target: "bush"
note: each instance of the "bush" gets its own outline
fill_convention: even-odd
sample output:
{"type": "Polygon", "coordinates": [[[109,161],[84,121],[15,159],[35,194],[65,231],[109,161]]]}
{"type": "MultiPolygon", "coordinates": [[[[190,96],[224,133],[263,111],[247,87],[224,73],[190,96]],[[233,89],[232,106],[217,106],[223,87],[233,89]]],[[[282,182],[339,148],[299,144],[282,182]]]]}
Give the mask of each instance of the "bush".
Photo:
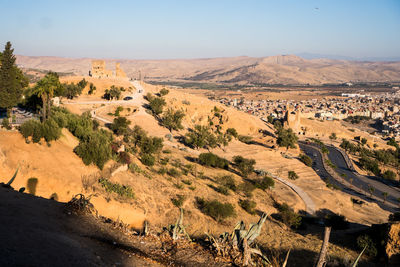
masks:
{"type": "Polygon", "coordinates": [[[256,215],[255,207],[256,209],[256,202],[246,199],[244,200],[240,199],[239,202],[240,207],[250,214],[254,215],[255,213],[256,215]]]}
{"type": "Polygon", "coordinates": [[[197,198],[196,201],[198,208],[205,214],[211,217],[215,220],[219,222],[223,221],[224,220],[235,215],[235,209],[233,205],[229,203],[222,203],[217,200],[205,200],[201,198],[197,198]]]}
{"type": "Polygon", "coordinates": [[[237,187],[235,181],[231,175],[225,175],[223,176],[218,178],[218,183],[235,192],[237,189],[237,187]]]}
{"type": "Polygon", "coordinates": [[[357,238],[357,245],[359,249],[363,249],[366,247],[367,247],[365,251],[366,254],[373,257],[377,256],[377,249],[375,244],[369,235],[362,235],[357,238]]]}
{"type": "Polygon", "coordinates": [[[185,202],[186,197],[183,195],[176,195],[176,197],[171,199],[171,201],[173,204],[174,205],[179,208],[182,207],[184,200],[185,202]]]}
{"type": "Polygon", "coordinates": [[[260,189],[263,190],[269,189],[273,187],[274,187],[275,184],[274,179],[268,176],[265,176],[263,179],[256,181],[255,186],[260,189]]]}
{"type": "Polygon", "coordinates": [[[88,138],[81,140],[78,146],[73,150],[77,155],[82,158],[83,162],[87,165],[93,163],[101,169],[103,168],[105,163],[112,157],[111,144],[112,137],[108,133],[103,130],[99,131],[91,132],[88,138]]]}
{"type": "Polygon", "coordinates": [[[160,90],[159,94],[162,96],[164,96],[168,94],[169,92],[169,90],[164,88],[160,90]]]}
{"type": "Polygon", "coordinates": [[[238,134],[235,128],[228,128],[226,131],[226,133],[236,138],[238,138],[238,134]]]}
{"type": "Polygon", "coordinates": [[[228,169],[229,167],[229,161],[216,155],[212,153],[201,153],[199,156],[199,163],[202,165],[208,166],[210,167],[228,169]]]}
{"type": "Polygon", "coordinates": [[[162,113],[163,112],[163,108],[166,104],[166,102],[164,98],[160,97],[151,97],[151,98],[147,100],[149,100],[149,105],[150,109],[153,113],[154,115],[158,115],[162,113]]]}
{"type": "Polygon", "coordinates": [[[391,170],[386,170],[382,175],[382,176],[384,179],[395,180],[396,178],[396,173],[391,170]]]}
{"type": "Polygon", "coordinates": [[[290,227],[295,228],[299,227],[301,224],[301,222],[302,218],[296,213],[294,211],[291,207],[287,206],[289,205],[285,203],[283,204],[278,204],[277,210],[278,209],[280,217],[283,223],[290,227]]]}
{"type": "Polygon", "coordinates": [[[55,121],[51,118],[47,119],[42,125],[42,134],[46,141],[48,142],[59,139],[61,135],[61,129],[55,121]]]}
{"type": "Polygon", "coordinates": [[[155,162],[155,157],[153,155],[146,153],[142,153],[140,159],[143,164],[147,166],[154,166],[155,162]]]}
{"type": "Polygon", "coordinates": [[[176,178],[180,176],[182,174],[175,168],[172,167],[167,170],[167,174],[171,176],[176,178]]]}
{"type": "Polygon", "coordinates": [[[252,137],[249,136],[239,135],[238,138],[239,141],[244,143],[247,144],[251,144],[252,140],[252,137]]]}
{"type": "Polygon", "coordinates": [[[242,192],[245,196],[250,198],[251,197],[253,196],[253,192],[256,188],[254,184],[250,182],[246,181],[244,182],[238,186],[238,190],[242,192]]]}
{"type": "Polygon", "coordinates": [[[295,171],[288,171],[288,178],[292,180],[295,180],[299,178],[299,177],[295,171]]]}
{"type": "Polygon", "coordinates": [[[243,177],[247,177],[248,175],[254,171],[254,166],[256,163],[257,162],[253,159],[247,159],[241,156],[237,156],[233,157],[233,160],[240,172],[243,177]]]}
{"type": "Polygon", "coordinates": [[[2,123],[3,124],[1,124],[4,129],[9,130],[11,129],[11,124],[10,126],[9,119],[7,118],[3,118],[2,123]]]}
{"type": "Polygon", "coordinates": [[[217,138],[213,132],[211,131],[210,127],[206,126],[199,125],[195,125],[193,130],[190,130],[185,136],[185,144],[192,147],[197,149],[200,148],[214,148],[218,146],[218,142],[217,138]]]}
{"type": "Polygon", "coordinates": [[[313,162],[311,158],[308,156],[304,154],[301,154],[299,158],[300,158],[300,162],[301,161],[307,166],[311,167],[313,162]]]}
{"type": "Polygon", "coordinates": [[[41,124],[39,121],[32,119],[23,123],[19,128],[20,133],[26,138],[27,138],[30,136],[32,136],[32,138],[35,143],[39,142],[42,136],[42,129],[41,124]]]}
{"type": "Polygon", "coordinates": [[[134,193],[131,187],[130,186],[122,185],[121,185],[117,183],[113,183],[107,179],[105,178],[100,178],[99,181],[100,184],[106,191],[110,193],[113,192],[117,193],[120,197],[134,198],[134,193]]]}

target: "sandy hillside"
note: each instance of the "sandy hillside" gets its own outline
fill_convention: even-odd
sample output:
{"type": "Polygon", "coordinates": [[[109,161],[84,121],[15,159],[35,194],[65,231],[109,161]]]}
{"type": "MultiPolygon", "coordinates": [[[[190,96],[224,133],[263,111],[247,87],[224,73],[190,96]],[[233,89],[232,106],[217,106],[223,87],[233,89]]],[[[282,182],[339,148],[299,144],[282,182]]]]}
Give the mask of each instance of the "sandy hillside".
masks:
{"type": "MultiPolygon", "coordinates": [[[[139,78],[139,70],[142,76],[149,80],[167,81],[172,80],[209,82],[218,82],[242,84],[278,83],[285,84],[307,84],[341,83],[350,81],[357,82],[361,81],[368,82],[378,81],[383,82],[400,80],[400,62],[366,62],[320,59],[307,60],[294,55],[279,55],[262,58],[240,57],[178,60],[118,60],[129,77],[139,78]]],[[[71,72],[77,75],[86,75],[91,67],[91,59],[86,58],[76,59],[53,57],[39,57],[17,56],[17,63],[25,68],[41,69],[62,72],[71,72]]],[[[106,60],[108,69],[113,69],[112,65],[117,60],[106,60]]]]}

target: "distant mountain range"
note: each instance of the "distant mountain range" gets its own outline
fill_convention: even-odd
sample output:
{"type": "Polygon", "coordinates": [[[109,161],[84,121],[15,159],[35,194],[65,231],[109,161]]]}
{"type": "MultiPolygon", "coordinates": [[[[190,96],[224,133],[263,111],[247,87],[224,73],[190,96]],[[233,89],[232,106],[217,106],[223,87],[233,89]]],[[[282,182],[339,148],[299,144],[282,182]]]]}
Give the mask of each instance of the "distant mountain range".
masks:
{"type": "MultiPolygon", "coordinates": [[[[310,84],[317,85],[327,83],[366,82],[387,82],[400,81],[400,61],[358,61],[321,58],[314,54],[307,54],[303,57],[317,57],[312,59],[308,59],[294,55],[282,55],[258,58],[252,57],[237,57],[193,59],[159,60],[106,60],[108,69],[114,69],[114,63],[119,62],[129,77],[139,78],[139,74],[147,80],[160,81],[178,81],[237,84],[310,84]]],[[[91,58],[34,57],[26,56],[17,56],[17,64],[28,69],[52,70],[59,72],[75,73],[77,75],[87,75],[91,67],[91,58]]]]}

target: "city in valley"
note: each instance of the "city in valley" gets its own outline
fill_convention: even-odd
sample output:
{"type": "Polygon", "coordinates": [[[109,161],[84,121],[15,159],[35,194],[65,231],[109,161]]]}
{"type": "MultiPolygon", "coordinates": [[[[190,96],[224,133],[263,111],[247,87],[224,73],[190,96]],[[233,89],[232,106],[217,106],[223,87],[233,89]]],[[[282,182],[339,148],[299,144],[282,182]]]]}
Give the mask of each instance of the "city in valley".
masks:
{"type": "Polygon", "coordinates": [[[94,6],[85,1],[74,7],[68,2],[54,3],[3,2],[2,33],[0,41],[0,176],[1,266],[382,266],[400,266],[400,52],[399,47],[400,5],[395,1],[352,3],[337,1],[334,6],[327,3],[256,1],[180,3],[173,1],[98,3],[94,6]]]}

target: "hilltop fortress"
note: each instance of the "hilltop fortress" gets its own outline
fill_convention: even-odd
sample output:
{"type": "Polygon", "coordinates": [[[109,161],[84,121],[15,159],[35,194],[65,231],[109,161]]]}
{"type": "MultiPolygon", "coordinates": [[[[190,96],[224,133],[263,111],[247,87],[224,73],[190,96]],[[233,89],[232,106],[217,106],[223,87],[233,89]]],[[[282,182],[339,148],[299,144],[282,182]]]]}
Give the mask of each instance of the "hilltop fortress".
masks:
{"type": "Polygon", "coordinates": [[[104,60],[92,60],[92,66],[90,71],[89,72],[89,76],[96,78],[111,78],[128,79],[128,78],[125,72],[121,69],[120,64],[121,63],[115,63],[115,72],[111,70],[106,69],[106,64],[104,60]]]}

